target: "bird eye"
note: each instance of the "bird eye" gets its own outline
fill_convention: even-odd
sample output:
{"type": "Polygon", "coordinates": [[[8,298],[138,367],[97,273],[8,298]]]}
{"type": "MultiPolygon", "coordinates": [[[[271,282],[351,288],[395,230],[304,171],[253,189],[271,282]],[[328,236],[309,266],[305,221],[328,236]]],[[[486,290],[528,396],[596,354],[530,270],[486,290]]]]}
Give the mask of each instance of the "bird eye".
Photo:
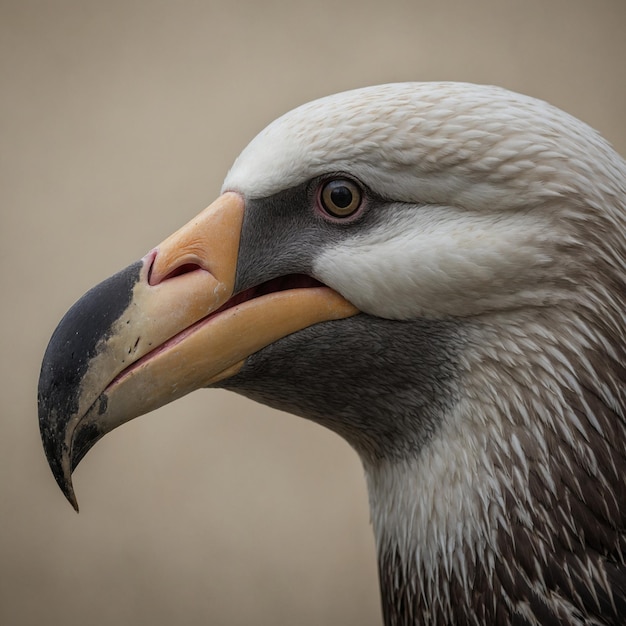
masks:
{"type": "Polygon", "coordinates": [[[350,180],[344,179],[335,179],[326,182],[321,189],[320,200],[322,207],[329,215],[339,218],[344,218],[353,214],[360,207],[362,198],[361,190],[355,183],[350,180]]]}

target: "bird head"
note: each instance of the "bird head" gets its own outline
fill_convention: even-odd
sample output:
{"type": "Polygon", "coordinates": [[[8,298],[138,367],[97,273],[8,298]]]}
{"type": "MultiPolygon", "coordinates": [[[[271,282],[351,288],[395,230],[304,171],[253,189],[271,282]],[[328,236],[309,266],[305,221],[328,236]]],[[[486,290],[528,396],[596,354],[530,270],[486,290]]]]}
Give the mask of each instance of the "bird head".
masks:
{"type": "MultiPolygon", "coordinates": [[[[497,88],[451,83],[385,85],[338,94],[303,105],[273,122],[246,147],[227,175],[220,199],[133,265],[91,290],[70,310],[55,332],[43,362],[39,394],[41,431],[48,459],[61,486],[71,498],[70,472],[95,441],[120,424],[198,388],[220,384],[334,426],[358,448],[383,455],[394,452],[379,442],[381,416],[370,420],[361,398],[398,393],[398,383],[415,388],[415,363],[423,360],[438,403],[450,402],[451,389],[437,388],[451,377],[438,369],[459,370],[449,362],[457,354],[462,320],[522,309],[550,307],[571,299],[584,267],[580,226],[604,228],[611,216],[595,178],[604,169],[608,147],[583,124],[542,102],[497,88]],[[348,401],[361,424],[337,416],[348,401]],[[417,335],[418,346],[411,346],[404,334],[417,335]],[[425,328],[413,334],[412,321],[425,328]]],[[[413,418],[416,423],[399,437],[423,440],[421,410],[413,418]]]]}
{"type": "MultiPolygon", "coordinates": [[[[543,102],[493,87],[448,83],[406,83],[365,88],[320,99],[293,110],[269,125],[245,148],[232,167],[215,202],[136,263],[92,289],[69,310],[52,337],[43,363],[39,389],[40,427],[47,457],[62,491],[75,504],[70,474],[93,444],[118,425],[202,387],[223,387],[319,422],[347,438],[368,467],[424,460],[424,468],[455,467],[475,453],[493,479],[496,462],[485,461],[490,449],[517,450],[515,440],[502,437],[507,423],[518,426],[512,406],[523,418],[539,393],[533,366],[545,373],[545,386],[555,398],[559,393],[553,374],[559,362],[571,377],[569,355],[605,343],[625,329],[615,285],[623,291],[625,165],[603,139],[581,122],[543,102]],[[459,453],[451,457],[455,436],[459,453]]],[[[527,462],[525,438],[516,431],[524,451],[519,464],[527,462]]]]}

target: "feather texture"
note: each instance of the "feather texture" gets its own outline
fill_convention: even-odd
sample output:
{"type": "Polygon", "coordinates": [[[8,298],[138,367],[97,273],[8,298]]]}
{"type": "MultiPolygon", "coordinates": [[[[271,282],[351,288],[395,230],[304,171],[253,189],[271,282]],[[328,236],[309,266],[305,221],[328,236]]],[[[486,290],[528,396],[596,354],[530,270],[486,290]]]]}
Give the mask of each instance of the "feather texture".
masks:
{"type": "MultiPolygon", "coordinates": [[[[328,242],[310,262],[313,275],[344,295],[368,315],[422,324],[416,331],[424,338],[425,319],[455,322],[454,381],[443,390],[434,379],[418,375],[415,384],[448,394],[434,422],[422,419],[418,408],[405,433],[437,423],[415,446],[374,453],[365,443],[375,421],[393,423],[403,411],[399,394],[396,409],[377,413],[363,403],[359,407],[365,426],[346,430],[346,421],[319,397],[317,406],[296,398],[298,384],[270,392],[255,391],[248,380],[267,354],[252,359],[243,393],[326,424],[347,438],[361,454],[366,472],[378,549],[385,621],[388,626],[419,624],[618,625],[626,619],[626,369],[626,273],[626,164],[597,133],[581,122],[547,104],[497,88],[448,83],[390,85],[357,90],[304,105],[274,122],[243,151],[223,184],[250,199],[264,198],[331,172],[351,174],[386,203],[374,227],[356,229],[328,242]]],[[[349,330],[352,320],[337,325],[349,330]]]]}

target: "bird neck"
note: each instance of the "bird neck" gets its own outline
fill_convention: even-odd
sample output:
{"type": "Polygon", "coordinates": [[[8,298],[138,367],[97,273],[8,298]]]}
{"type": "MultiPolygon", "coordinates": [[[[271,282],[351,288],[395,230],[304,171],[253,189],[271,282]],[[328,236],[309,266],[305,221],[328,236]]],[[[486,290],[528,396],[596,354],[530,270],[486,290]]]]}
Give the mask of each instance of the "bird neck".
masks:
{"type": "Polygon", "coordinates": [[[376,538],[383,612],[386,626],[407,626],[417,624],[462,624],[476,616],[474,599],[479,584],[484,586],[482,593],[488,596],[497,540],[498,519],[503,519],[505,504],[497,483],[493,478],[493,468],[485,449],[485,438],[468,433],[459,415],[459,420],[449,420],[440,433],[414,459],[366,465],[372,522],[376,538]]]}
{"type": "Polygon", "coordinates": [[[372,521],[377,542],[383,609],[386,626],[406,626],[418,624],[555,624],[575,626],[592,623],[621,624],[626,610],[626,525],[624,475],[626,459],[622,443],[626,435],[626,417],[623,412],[624,350],[599,338],[594,342],[580,334],[593,332],[571,314],[551,321],[560,340],[546,341],[545,327],[527,320],[516,327],[486,327],[470,338],[464,355],[463,392],[452,407],[441,413],[440,426],[414,455],[399,459],[363,460],[368,483],[372,521]],[[509,357],[523,347],[523,363],[509,357]]]}

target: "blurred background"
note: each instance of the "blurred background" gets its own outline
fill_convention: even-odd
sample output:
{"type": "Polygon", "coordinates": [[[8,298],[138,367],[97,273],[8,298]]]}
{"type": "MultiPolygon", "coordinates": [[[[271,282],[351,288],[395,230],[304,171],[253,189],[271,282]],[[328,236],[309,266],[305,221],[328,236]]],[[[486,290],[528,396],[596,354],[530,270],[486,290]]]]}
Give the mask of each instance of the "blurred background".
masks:
{"type": "Polygon", "coordinates": [[[297,1],[1,0],[0,5],[0,274],[3,316],[0,331],[0,622],[3,626],[166,625],[381,625],[374,549],[362,470],[356,454],[339,438],[317,426],[220,391],[201,391],[114,431],[91,452],[74,476],[81,513],[77,516],[56,487],[42,452],[37,424],[36,389],[42,353],[59,318],[86,289],[140,257],[214,199],[230,164],[249,140],[271,120],[296,105],[329,93],[380,82],[445,79],[497,84],[547,100],[590,123],[626,155],[626,3],[622,0],[474,0],[297,1]]]}

